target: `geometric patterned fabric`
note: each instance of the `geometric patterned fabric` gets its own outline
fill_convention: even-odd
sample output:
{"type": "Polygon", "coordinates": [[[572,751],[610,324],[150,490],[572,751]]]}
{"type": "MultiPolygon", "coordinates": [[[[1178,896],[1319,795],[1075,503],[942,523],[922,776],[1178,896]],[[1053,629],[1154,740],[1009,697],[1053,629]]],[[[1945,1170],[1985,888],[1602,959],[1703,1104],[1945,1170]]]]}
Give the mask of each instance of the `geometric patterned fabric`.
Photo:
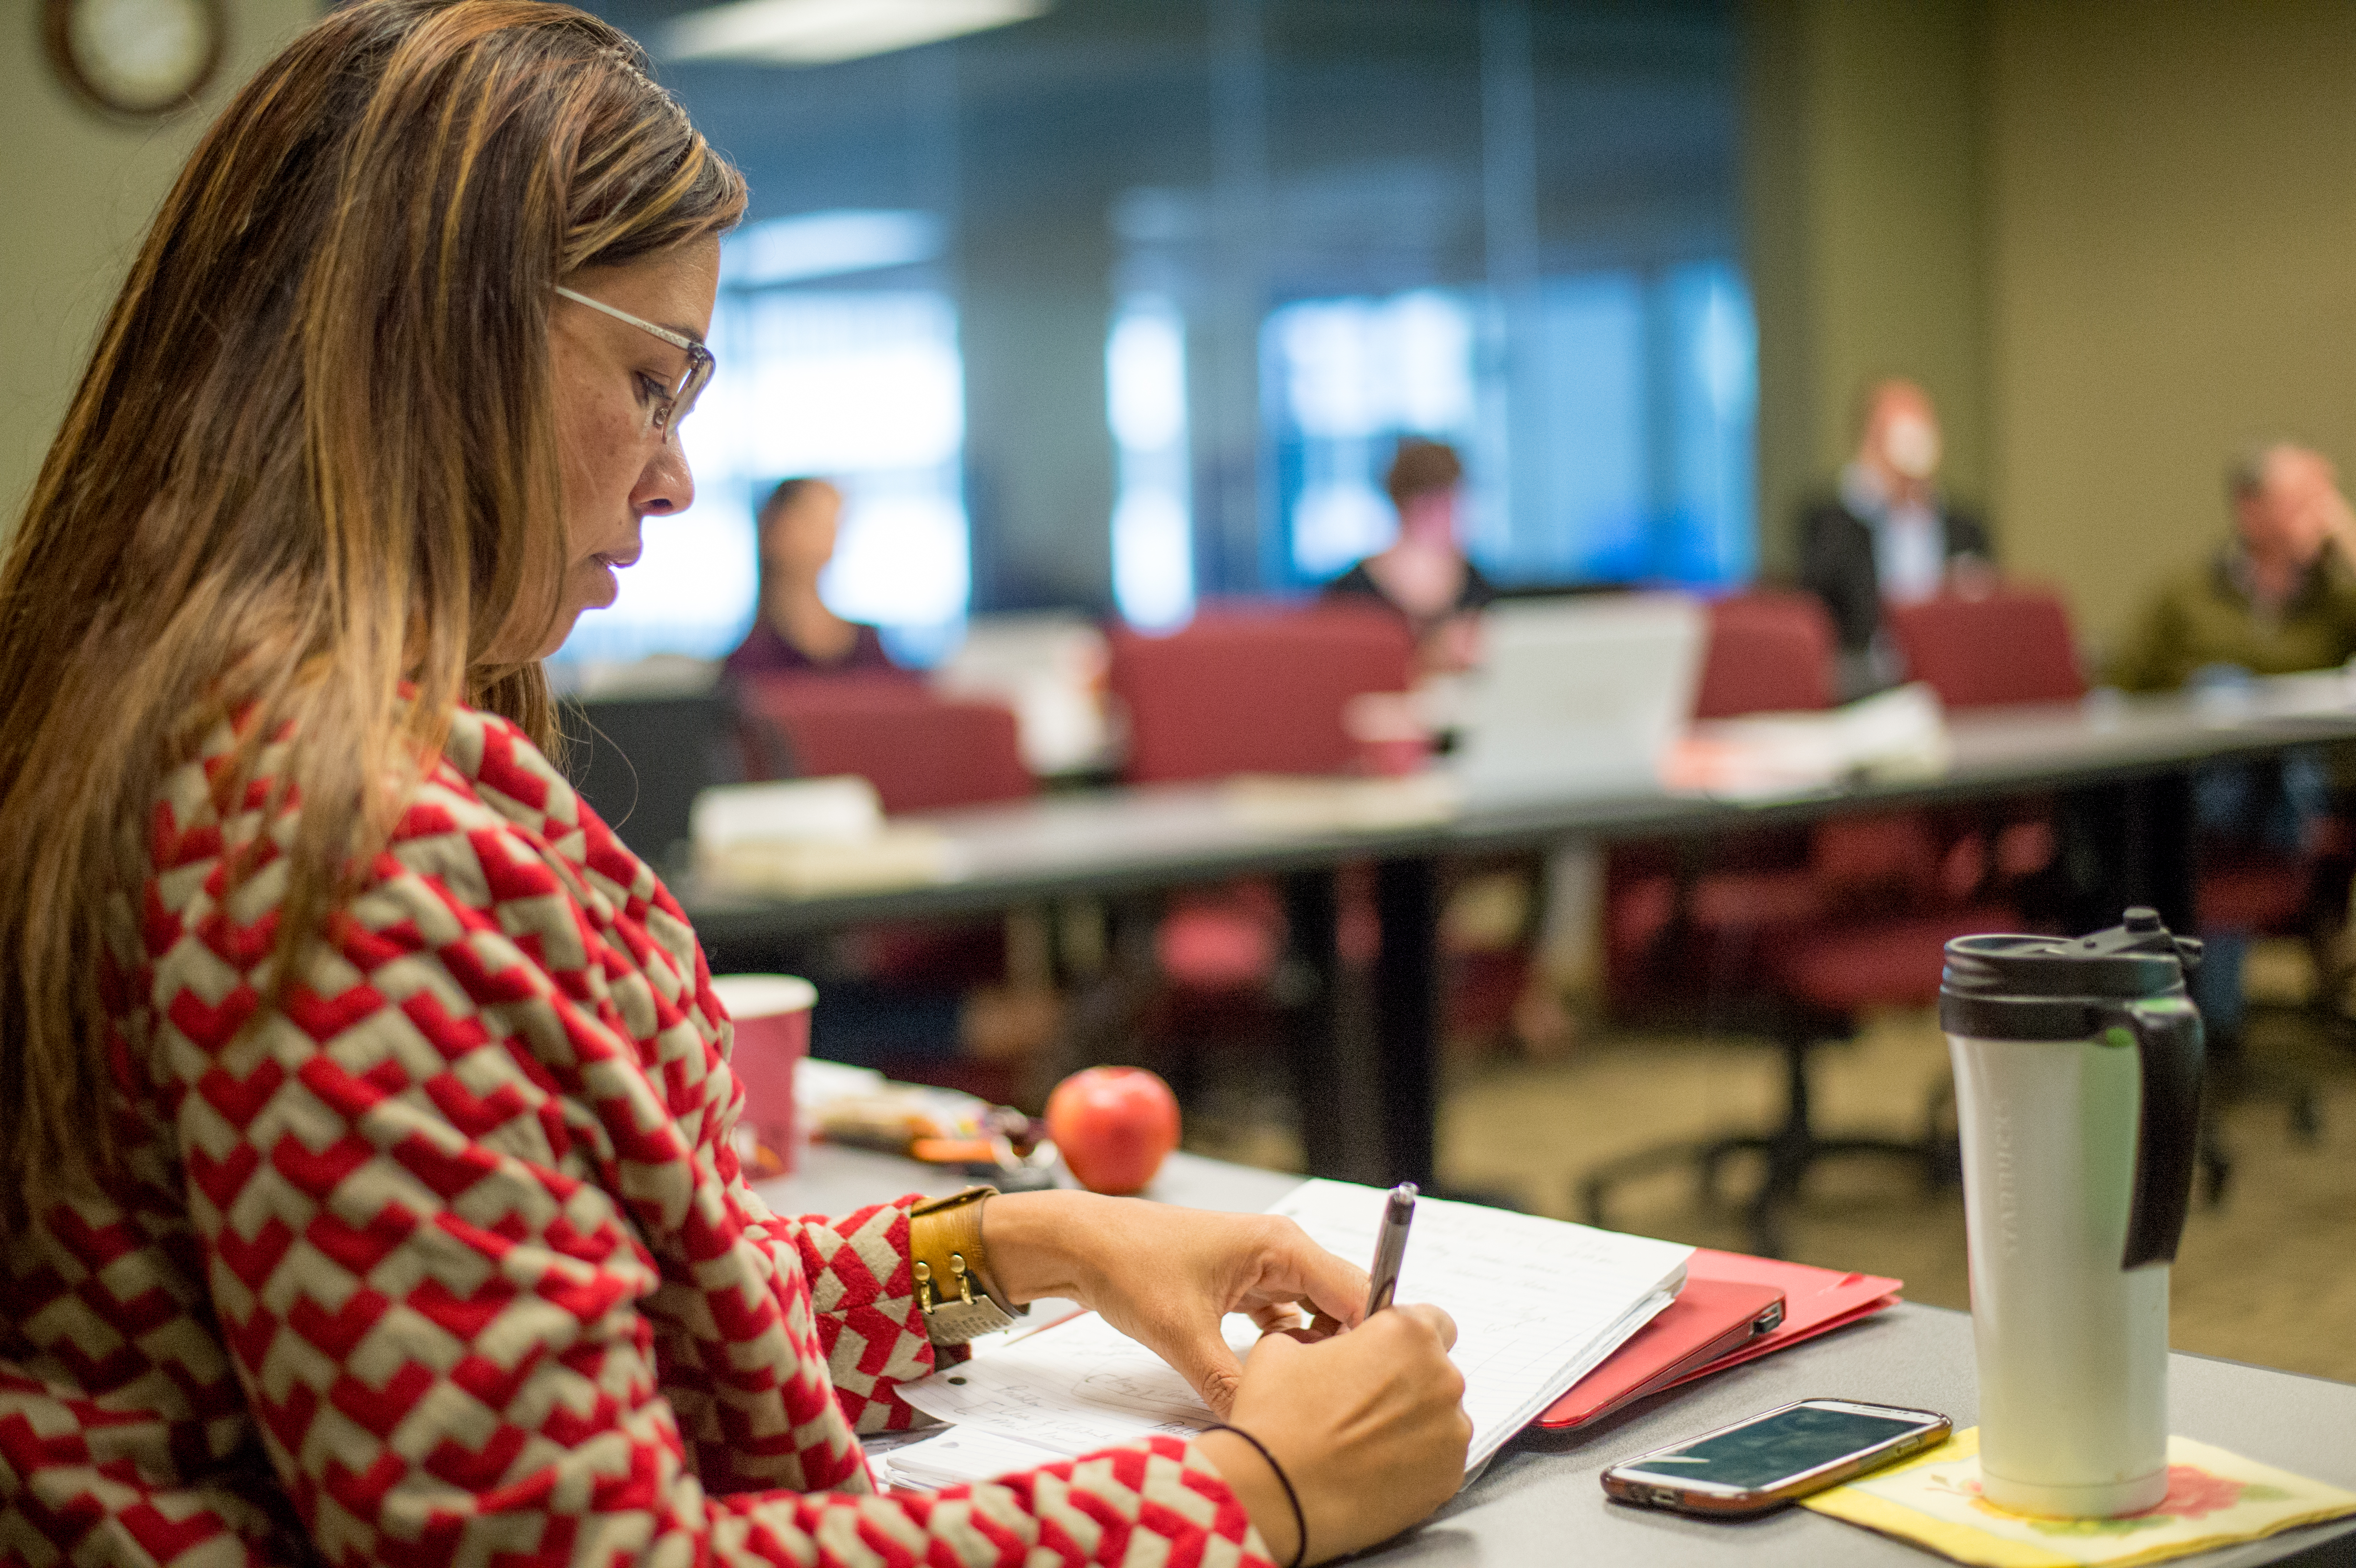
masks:
{"type": "MultiPolygon", "coordinates": [[[[1267,1551],[1230,1490],[1189,1444],[1158,1438],[924,1500],[876,1494],[856,1435],[913,1423],[895,1386],[935,1365],[912,1292],[907,1198],[836,1220],[773,1216],[744,1184],[730,1137],[742,1099],[702,953],[673,898],[511,724],[462,709],[442,759],[410,792],[392,838],[273,1005],[270,969],[284,865],[300,804],[216,798],[236,734],[224,723],[166,780],[150,820],[151,878],[117,910],[106,988],[122,1157],[101,1199],[58,1204],[9,1243],[0,1279],[0,1563],[154,1565],[653,1563],[1264,1563],[1267,1551]]],[[[292,741],[283,733],[262,755],[265,781],[292,741]]]]}

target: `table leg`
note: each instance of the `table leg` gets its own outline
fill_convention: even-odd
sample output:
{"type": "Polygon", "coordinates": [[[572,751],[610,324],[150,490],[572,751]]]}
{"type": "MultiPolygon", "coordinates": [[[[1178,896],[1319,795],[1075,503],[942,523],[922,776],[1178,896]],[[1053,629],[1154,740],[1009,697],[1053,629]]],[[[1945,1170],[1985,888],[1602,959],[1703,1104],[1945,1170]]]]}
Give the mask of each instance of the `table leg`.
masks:
{"type": "Polygon", "coordinates": [[[1376,975],[1376,1033],[1380,1061],[1378,1119],[1388,1158],[1383,1182],[1414,1181],[1429,1189],[1435,1181],[1440,998],[1439,938],[1440,895],[1438,865],[1430,859],[1379,861],[1376,873],[1376,899],[1382,942],[1376,975]]]}
{"type": "Polygon", "coordinates": [[[2197,929],[2198,844],[2194,829],[2191,774],[2179,771],[2141,780],[2128,785],[2129,805],[2127,892],[2134,901],[2157,909],[2171,932],[2192,934],[2197,929]]]}
{"type": "Polygon", "coordinates": [[[1282,887],[1290,939],[1287,975],[1288,1059],[1299,1115],[1304,1168],[1310,1175],[1343,1179],[1356,1179],[1351,1147],[1351,1073],[1344,1045],[1346,1025],[1340,1010],[1344,998],[1338,948],[1338,899],[1335,875],[1330,870],[1310,870],[1286,876],[1282,887]]]}
{"type": "Polygon", "coordinates": [[[2197,845],[2192,818],[2191,776],[2187,771],[2072,791],[2064,799],[2062,813],[2065,864],[2069,869],[2068,891],[2062,912],[2064,928],[2075,935],[2116,924],[2126,908],[2140,904],[2157,909],[2170,930],[2190,934],[2196,930],[2197,845]]]}

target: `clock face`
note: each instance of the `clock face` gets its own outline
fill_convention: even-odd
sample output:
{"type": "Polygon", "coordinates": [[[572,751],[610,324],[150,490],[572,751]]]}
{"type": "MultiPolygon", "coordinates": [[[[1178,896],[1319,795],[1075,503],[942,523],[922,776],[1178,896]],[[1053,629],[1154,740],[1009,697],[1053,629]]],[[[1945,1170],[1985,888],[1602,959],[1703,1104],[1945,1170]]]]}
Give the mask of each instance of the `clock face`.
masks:
{"type": "Polygon", "coordinates": [[[208,80],[220,61],[224,27],[220,0],[48,0],[46,22],[51,58],[72,86],[108,110],[133,116],[166,113],[184,105],[208,80]]]}

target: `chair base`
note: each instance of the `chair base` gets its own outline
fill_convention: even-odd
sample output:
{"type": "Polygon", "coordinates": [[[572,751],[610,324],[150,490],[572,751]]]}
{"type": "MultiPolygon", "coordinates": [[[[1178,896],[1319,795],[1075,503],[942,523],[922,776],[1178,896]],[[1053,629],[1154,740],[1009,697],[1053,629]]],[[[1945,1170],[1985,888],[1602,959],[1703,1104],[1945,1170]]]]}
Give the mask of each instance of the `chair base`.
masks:
{"type": "Polygon", "coordinates": [[[1722,1200],[1722,1173],[1727,1161],[1740,1155],[1763,1155],[1767,1170],[1744,1207],[1747,1243],[1759,1255],[1779,1257],[1784,1253],[1784,1216],[1799,1196],[1808,1172],[1821,1159],[1865,1155],[1897,1158],[1914,1165],[1927,1188],[1938,1184],[1939,1163],[1933,1139],[1858,1136],[1819,1136],[1810,1116],[1809,1055],[1815,1047],[1843,1037],[1825,1029],[1792,1033],[1780,1040],[1786,1066],[1786,1105],[1783,1123],[1772,1131],[1657,1147],[1611,1162],[1587,1176],[1580,1188],[1581,1209],[1588,1223],[1606,1227],[1610,1189],[1630,1179],[1689,1164],[1695,1169],[1702,1202],[1715,1208],[1722,1200]]]}
{"type": "MultiPolygon", "coordinates": [[[[2211,1205],[2222,1201],[2232,1173],[2232,1160],[2224,1150],[2219,1132],[2220,1113],[2233,1105],[2258,1100],[2280,1102],[2286,1108],[2290,1132],[2298,1143],[2312,1147],[2319,1142],[2322,1127],[2319,1084],[2308,1074],[2251,1059],[2243,1040],[2222,1035],[2211,1040],[2203,1101],[2201,1157],[2204,1192],[2211,1205]]],[[[2267,1008],[2251,1011],[2288,1010],[2267,1008]]]]}

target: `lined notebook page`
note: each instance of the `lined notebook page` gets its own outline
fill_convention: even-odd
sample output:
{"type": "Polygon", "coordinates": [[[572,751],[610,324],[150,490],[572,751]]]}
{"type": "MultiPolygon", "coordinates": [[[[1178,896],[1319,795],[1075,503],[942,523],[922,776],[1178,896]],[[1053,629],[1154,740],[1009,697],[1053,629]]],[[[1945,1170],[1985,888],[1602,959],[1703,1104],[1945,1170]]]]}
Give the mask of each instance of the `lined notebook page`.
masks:
{"type": "MultiPolygon", "coordinates": [[[[1459,1331],[1451,1358],[1466,1380],[1465,1407],[1475,1426],[1468,1465],[1474,1468],[1667,1305],[1682,1284],[1691,1247],[1469,1204],[1419,1199],[1401,1267],[1397,1300],[1435,1304],[1451,1315],[1459,1331]]],[[[1380,1189],[1312,1179],[1269,1211],[1294,1219],[1320,1245],[1354,1260],[1371,1258],[1385,1199],[1380,1189]]]]}
{"type": "MultiPolygon", "coordinates": [[[[1419,1200],[1402,1269],[1398,1300],[1437,1304],[1455,1319],[1460,1335],[1451,1357],[1466,1379],[1466,1409],[1475,1426],[1467,1468],[1474,1468],[1665,1305],[1683,1279],[1688,1247],[1460,1203],[1419,1200]]],[[[976,1425],[1073,1456],[1151,1434],[1191,1435],[1214,1419],[1192,1389],[1157,1357],[1091,1313],[903,1388],[912,1405],[938,1419],[976,1425]]],[[[1293,1219],[1320,1244],[1355,1261],[1370,1258],[1386,1194],[1377,1189],[1312,1179],[1269,1211],[1293,1219]]],[[[1226,1337],[1241,1354],[1258,1335],[1248,1318],[1229,1317],[1226,1337]]]]}

